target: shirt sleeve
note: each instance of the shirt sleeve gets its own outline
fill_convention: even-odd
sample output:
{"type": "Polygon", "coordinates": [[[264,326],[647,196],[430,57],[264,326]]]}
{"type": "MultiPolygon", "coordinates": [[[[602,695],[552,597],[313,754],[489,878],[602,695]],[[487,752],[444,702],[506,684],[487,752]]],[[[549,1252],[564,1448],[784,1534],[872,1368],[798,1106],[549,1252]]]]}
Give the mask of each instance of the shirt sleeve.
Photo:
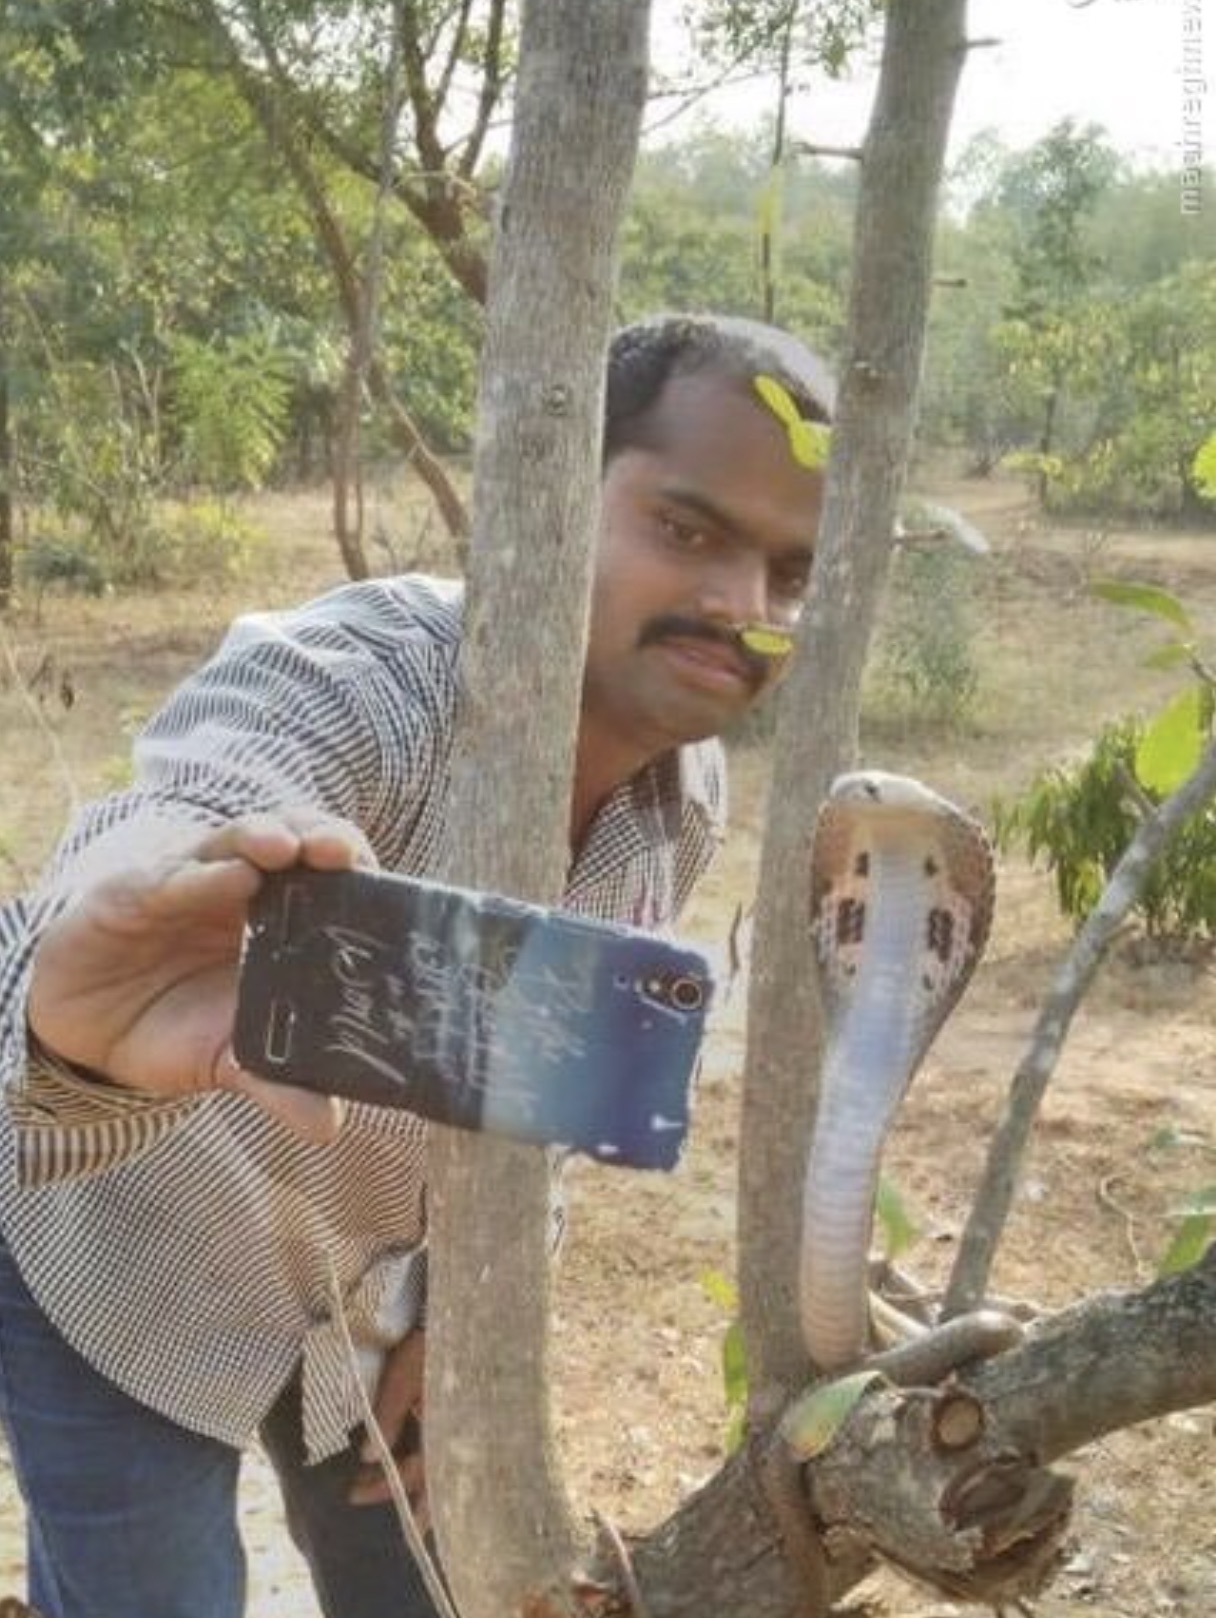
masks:
{"type": "Polygon", "coordinates": [[[38,891],[0,908],[0,1083],[17,1141],[19,1173],[26,1184],[100,1173],[150,1148],[191,1109],[208,1100],[148,1097],[86,1077],[29,1049],[25,1011],[33,956],[42,931],[93,883],[133,862],[145,863],[239,816],[305,805],[361,826],[379,857],[391,863],[393,840],[433,775],[437,715],[442,705],[445,661],[437,663],[434,641],[423,635],[411,649],[409,617],[385,607],[386,595],[370,598],[341,590],[293,613],[253,615],[236,623],[215,657],[177,690],[136,743],[134,785],[87,807],[68,830],[38,891]]]}

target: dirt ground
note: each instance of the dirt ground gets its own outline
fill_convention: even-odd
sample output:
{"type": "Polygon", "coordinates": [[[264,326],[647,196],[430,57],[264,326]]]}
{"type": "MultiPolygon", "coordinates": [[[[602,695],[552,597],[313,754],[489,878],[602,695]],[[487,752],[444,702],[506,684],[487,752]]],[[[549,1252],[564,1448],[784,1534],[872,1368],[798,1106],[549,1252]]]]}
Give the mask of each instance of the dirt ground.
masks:
{"type": "MultiPolygon", "coordinates": [[[[732,1273],[737,1114],[746,996],[740,986],[715,1018],[690,1149],[676,1174],[656,1177],[582,1166],[571,1174],[572,1228],[558,1288],[555,1394],[558,1426],[576,1499],[634,1530],[655,1523],[720,1462],[725,1421],[718,1356],[726,1317],[705,1288],[706,1272],[732,1273]]],[[[1211,959],[1146,962],[1126,943],[1116,951],[1075,1025],[1048,1097],[997,1268],[997,1290],[1054,1308],[1100,1288],[1147,1281],[1169,1240],[1172,1211],[1186,1195],[1216,1180],[1216,982],[1211,959]]],[[[1160,636],[1087,596],[1093,574],[1149,577],[1181,592],[1209,633],[1216,627],[1216,536],[1055,531],[1035,517],[1017,485],[995,482],[941,490],[988,533],[994,553],[976,569],[981,696],[972,722],[953,734],[934,733],[872,699],[864,746],[867,763],[914,773],[982,812],[1048,761],[1077,752],[1100,720],[1161,699],[1170,686],[1140,666],[1160,636]]],[[[0,893],[37,868],[71,789],[85,796],[120,778],[127,734],[240,605],[290,599],[332,580],[322,498],[279,497],[260,512],[274,536],[256,581],[218,589],[206,600],[165,595],[93,602],[46,600],[39,627],[28,610],[15,616],[0,643],[0,730],[6,741],[0,800],[0,893]],[[42,694],[23,698],[11,676],[15,665],[28,681],[50,657],[42,694]],[[70,711],[54,695],[65,672],[77,693],[70,711]]],[[[995,1117],[1068,934],[1056,916],[1047,877],[1016,860],[1003,860],[995,935],[975,983],[914,1084],[885,1166],[922,1229],[909,1266],[931,1283],[947,1272],[995,1117]]],[[[1216,1612],[1216,1488],[1211,1407],[1125,1431],[1070,1459],[1079,1481],[1073,1549],[1064,1571],[1036,1609],[1046,1618],[1207,1618],[1216,1612]]],[[[720,947],[737,907],[751,898],[763,818],[766,753],[755,744],[736,750],[731,840],[687,917],[688,936],[720,947]]],[[[316,1608],[285,1535],[263,1462],[248,1463],[242,1508],[252,1565],[251,1618],[315,1618],[316,1608]]],[[[865,1589],[873,1612],[893,1618],[942,1618],[967,1611],[882,1574],[865,1589]]],[[[23,1560],[20,1504],[0,1452],[0,1596],[21,1589],[23,1560]]]]}

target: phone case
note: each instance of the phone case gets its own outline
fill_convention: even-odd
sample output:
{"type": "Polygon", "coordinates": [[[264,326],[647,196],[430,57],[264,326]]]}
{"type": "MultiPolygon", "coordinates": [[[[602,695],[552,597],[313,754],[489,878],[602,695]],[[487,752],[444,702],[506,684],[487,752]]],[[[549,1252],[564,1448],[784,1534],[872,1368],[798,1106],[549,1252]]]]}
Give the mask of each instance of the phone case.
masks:
{"type": "Polygon", "coordinates": [[[711,993],[708,964],[698,952],[639,931],[507,899],[389,874],[298,870],[268,876],[250,909],[241,973],[234,1047],[239,1064],[260,1076],[378,1105],[403,1108],[445,1124],[580,1150],[605,1162],[645,1168],[672,1168],[687,1132],[691,1083],[711,993]]]}

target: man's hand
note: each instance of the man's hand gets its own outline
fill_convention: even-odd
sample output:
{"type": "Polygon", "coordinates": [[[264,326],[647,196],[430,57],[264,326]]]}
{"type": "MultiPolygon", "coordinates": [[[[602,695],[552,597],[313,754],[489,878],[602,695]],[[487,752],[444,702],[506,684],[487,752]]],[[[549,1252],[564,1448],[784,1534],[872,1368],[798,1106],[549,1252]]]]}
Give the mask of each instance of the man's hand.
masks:
{"type": "Polygon", "coordinates": [[[142,868],[132,866],[98,882],[44,933],[35,954],[28,1007],[29,1030],[47,1050],[118,1084],[166,1098],[220,1088],[241,1091],[308,1139],[330,1139],[341,1126],[342,1110],[337,1100],[269,1083],[239,1069],[232,1054],[240,943],[248,904],[266,873],[302,863],[318,869],[373,868],[376,862],[361,831],[346,822],[303,809],[237,820],[181,851],[142,868]]]}
{"type": "MultiPolygon", "coordinates": [[[[425,1535],[431,1528],[426,1498],[422,1421],[426,1333],[421,1329],[414,1329],[388,1351],[373,1403],[375,1418],[391,1451],[420,1533],[425,1535]]],[[[360,1454],[361,1466],[348,1496],[353,1504],[379,1503],[390,1499],[389,1485],[371,1440],[365,1437],[360,1454]]]]}

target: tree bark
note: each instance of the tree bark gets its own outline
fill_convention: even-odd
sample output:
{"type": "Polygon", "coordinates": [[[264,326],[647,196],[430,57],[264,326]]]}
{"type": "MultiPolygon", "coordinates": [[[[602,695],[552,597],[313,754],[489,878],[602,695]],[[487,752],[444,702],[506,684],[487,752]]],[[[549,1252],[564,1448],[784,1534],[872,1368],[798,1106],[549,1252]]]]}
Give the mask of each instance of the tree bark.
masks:
{"type": "MultiPolygon", "coordinates": [[[[452,812],[443,876],[469,885],[551,902],[561,894],[569,861],[570,791],[584,654],[600,461],[605,354],[612,318],[616,237],[632,170],[646,85],[647,0],[529,0],[523,20],[517,117],[496,242],[475,452],[475,518],[461,665],[463,708],[452,772],[452,812]]],[[[430,1160],[431,1261],[427,1409],[430,1486],[442,1556],[462,1618],[569,1613],[578,1539],[553,1461],[548,1393],[548,1169],[542,1153],[495,1139],[434,1130],[430,1160]]]]}
{"type": "Polygon", "coordinates": [[[799,1334],[795,1291],[801,1227],[801,1189],[817,1091],[818,1015],[812,975],[806,968],[810,845],[815,815],[833,776],[855,756],[861,675],[886,571],[912,427],[931,278],[931,252],[936,203],[955,89],[964,53],[965,0],[893,0],[888,6],[879,87],[862,158],[846,353],[814,577],[795,662],[782,696],[759,888],[740,1145],[739,1293],[753,1405],[761,1420],[807,1379],[807,1357],[799,1334]]]}

